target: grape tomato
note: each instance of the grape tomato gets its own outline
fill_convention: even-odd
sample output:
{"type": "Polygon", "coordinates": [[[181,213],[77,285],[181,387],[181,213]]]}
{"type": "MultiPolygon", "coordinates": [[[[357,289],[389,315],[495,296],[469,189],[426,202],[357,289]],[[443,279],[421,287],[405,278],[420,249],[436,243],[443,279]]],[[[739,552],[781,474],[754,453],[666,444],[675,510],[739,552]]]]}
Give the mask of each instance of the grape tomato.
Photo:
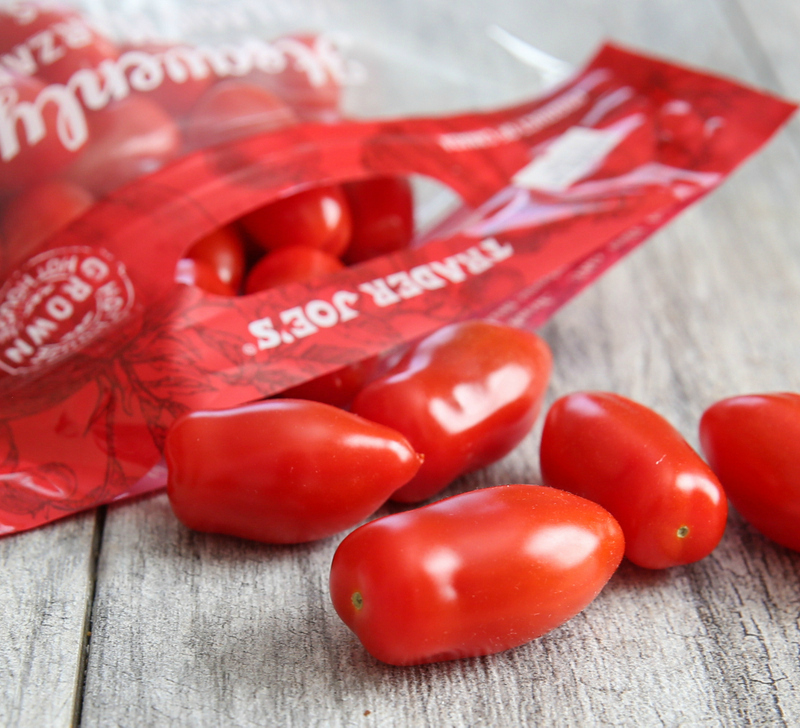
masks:
{"type": "Polygon", "coordinates": [[[356,529],[344,539],[334,555],[330,576],[330,593],[335,610],[372,656],[391,665],[413,665],[496,653],[524,644],[552,630],[584,609],[598,594],[620,564],[624,549],[624,535],[615,520],[603,507],[577,496],[542,486],[519,484],[493,487],[461,494],[417,509],[380,518],[356,529]]]}
{"type": "Polygon", "coordinates": [[[240,223],[244,229],[264,250],[273,251],[290,246],[303,246],[318,249],[333,256],[339,256],[344,252],[350,240],[352,228],[351,216],[347,199],[339,185],[326,185],[304,190],[277,200],[242,217],[240,223]]]}
{"type": "Polygon", "coordinates": [[[710,554],[723,536],[727,515],[727,499],[715,475],[679,433],[662,417],[647,407],[616,394],[604,392],[577,392],[554,401],[545,419],[541,442],[540,459],[542,477],[545,484],[562,489],[597,502],[613,514],[625,533],[627,558],[639,566],[657,569],[695,562],[710,554]]]}
{"type": "Polygon", "coordinates": [[[303,400],[275,399],[223,410],[190,413],[176,421],[167,434],[165,452],[169,475],[168,494],[174,513],[188,528],[273,543],[298,543],[324,538],[355,525],[376,511],[396,488],[409,480],[419,468],[419,458],[402,434],[329,405],[303,400]]]}
{"type": "Polygon", "coordinates": [[[245,282],[245,293],[250,294],[288,283],[310,282],[340,270],[344,267],[339,259],[319,249],[299,245],[281,248],[266,254],[250,271],[245,282]]]}
{"type": "Polygon", "coordinates": [[[186,257],[207,262],[214,269],[219,280],[234,291],[238,291],[242,283],[245,267],[245,248],[244,243],[235,226],[229,225],[215,230],[205,236],[191,247],[186,253],[186,257]]]}
{"type": "Polygon", "coordinates": [[[402,177],[379,177],[345,183],[343,187],[349,205],[352,218],[352,235],[344,257],[348,264],[358,263],[408,247],[414,235],[414,204],[412,187],[408,180],[402,177]]]}
{"type": "Polygon", "coordinates": [[[800,444],[800,393],[775,393],[742,395],[721,400],[707,409],[702,416],[699,427],[701,446],[712,468],[719,478],[731,502],[741,516],[768,538],[790,549],[800,552],[800,460],[797,455],[800,444]]]}
{"type": "Polygon", "coordinates": [[[551,371],[552,359],[547,343],[535,334],[508,326],[477,320],[445,326],[415,345],[392,370],[369,384],[358,394],[353,404],[353,411],[367,418],[394,428],[403,433],[425,460],[416,477],[391,497],[397,502],[417,502],[429,498],[462,474],[486,466],[507,454],[529,433],[539,412],[551,371]]]}

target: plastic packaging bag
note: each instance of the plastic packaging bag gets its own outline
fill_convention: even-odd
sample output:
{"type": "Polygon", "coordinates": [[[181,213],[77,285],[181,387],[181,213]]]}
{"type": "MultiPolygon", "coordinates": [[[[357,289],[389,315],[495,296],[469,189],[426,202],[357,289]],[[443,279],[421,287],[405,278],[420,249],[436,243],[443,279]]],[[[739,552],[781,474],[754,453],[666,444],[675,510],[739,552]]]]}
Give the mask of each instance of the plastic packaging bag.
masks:
{"type": "MultiPolygon", "coordinates": [[[[80,510],[161,487],[160,452],[168,424],[188,409],[221,407],[268,396],[386,352],[454,320],[482,315],[528,328],[540,325],[566,300],[676,214],[715,187],[787,119],[794,106],[737,84],[608,45],[582,71],[539,98],[500,111],[379,121],[343,121],[337,101],[342,82],[370,69],[334,53],[326,40],[296,35],[271,44],[248,42],[244,51],[133,49],[68,72],[68,82],[33,86],[13,74],[6,84],[0,128],[6,190],[22,196],[39,186],[79,180],[90,196],[53,232],[4,237],[0,294],[0,532],[24,530],[80,510]],[[410,177],[452,190],[463,203],[455,213],[419,234],[409,248],[350,266],[311,283],[292,283],[249,295],[221,296],[175,282],[176,265],[193,242],[271,202],[314,187],[373,177],[410,177]],[[169,103],[186,92],[192,103],[149,126],[152,115],[120,111],[114,124],[94,124],[92,114],[113,113],[118,104],[153,103],[170,83],[169,103]],[[244,78],[280,101],[271,107],[207,102],[244,78]],[[210,83],[200,70],[214,65],[231,71],[210,83]],[[313,50],[313,63],[298,46],[313,50]],[[83,115],[87,137],[79,140],[83,115]]],[[[58,197],[51,191],[40,194],[34,210],[58,197]]],[[[73,20],[61,18],[48,23],[45,30],[73,20]]]]}

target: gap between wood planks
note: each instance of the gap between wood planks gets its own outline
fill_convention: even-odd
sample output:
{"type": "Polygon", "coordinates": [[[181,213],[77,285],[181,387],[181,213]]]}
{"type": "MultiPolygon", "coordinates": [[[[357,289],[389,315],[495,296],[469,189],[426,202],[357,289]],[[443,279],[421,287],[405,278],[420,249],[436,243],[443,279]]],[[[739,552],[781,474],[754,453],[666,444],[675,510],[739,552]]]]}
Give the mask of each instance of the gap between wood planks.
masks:
{"type": "Polygon", "coordinates": [[[107,506],[102,506],[96,509],[90,558],[89,563],[89,574],[90,590],[82,622],[83,630],[78,657],[78,666],[74,697],[72,725],[77,728],[81,725],[87,671],[93,624],[93,611],[96,594],[98,566],[105,527],[107,511],[107,506]]]}

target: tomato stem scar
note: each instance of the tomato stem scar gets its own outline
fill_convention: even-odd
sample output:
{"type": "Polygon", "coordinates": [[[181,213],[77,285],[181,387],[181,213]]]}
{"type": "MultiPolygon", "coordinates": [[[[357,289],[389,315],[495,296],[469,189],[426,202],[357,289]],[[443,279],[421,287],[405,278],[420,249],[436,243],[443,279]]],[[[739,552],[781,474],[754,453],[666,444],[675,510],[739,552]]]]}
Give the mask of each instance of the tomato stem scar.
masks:
{"type": "Polygon", "coordinates": [[[351,595],[351,601],[356,610],[360,611],[363,607],[363,599],[362,595],[358,590],[351,595]]]}
{"type": "Polygon", "coordinates": [[[683,525],[677,529],[677,537],[680,539],[685,539],[688,535],[690,530],[688,526],[683,525]]]}

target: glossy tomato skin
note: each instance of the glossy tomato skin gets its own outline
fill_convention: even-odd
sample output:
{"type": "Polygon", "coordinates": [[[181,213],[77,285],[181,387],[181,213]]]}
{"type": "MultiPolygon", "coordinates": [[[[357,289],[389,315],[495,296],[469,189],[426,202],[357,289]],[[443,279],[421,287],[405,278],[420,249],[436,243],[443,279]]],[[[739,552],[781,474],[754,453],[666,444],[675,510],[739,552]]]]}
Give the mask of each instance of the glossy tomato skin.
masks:
{"type": "Polygon", "coordinates": [[[347,264],[353,264],[406,248],[411,242],[414,231],[413,194],[410,183],[403,177],[378,177],[346,183],[343,187],[351,211],[353,231],[350,243],[345,254],[347,264]]]}
{"type": "Polygon", "coordinates": [[[706,410],[700,421],[700,440],[703,451],[737,511],[762,534],[788,548],[800,552],[800,459],[797,452],[800,447],[800,394],[785,392],[736,396],[719,401],[706,410]]]}
{"type": "Polygon", "coordinates": [[[476,320],[446,326],[423,340],[409,351],[397,365],[384,376],[370,383],[357,395],[352,408],[357,414],[401,431],[425,458],[423,465],[415,478],[392,496],[392,501],[417,502],[431,497],[461,474],[486,466],[510,452],[530,431],[538,414],[550,375],[552,359],[548,345],[535,334],[508,326],[476,320]]]}
{"type": "Polygon", "coordinates": [[[490,654],[519,646],[548,632],[583,610],[607,583],[622,559],[625,538],[613,517],[599,505],[565,492],[541,486],[516,484],[467,492],[414,510],[383,517],[358,528],[343,540],[333,558],[330,580],[331,597],[337,613],[375,658],[393,665],[411,665],[490,654]]]}
{"type": "Polygon", "coordinates": [[[209,293],[224,296],[236,296],[236,290],[229,284],[221,280],[218,270],[208,260],[186,257],[179,260],[176,266],[175,278],[176,282],[197,287],[209,293]]]}
{"type": "Polygon", "coordinates": [[[328,185],[308,189],[270,203],[242,217],[240,223],[247,233],[265,250],[272,251],[291,246],[300,246],[316,248],[332,256],[338,256],[343,253],[350,239],[352,227],[351,217],[346,197],[340,185],[328,185]]]}
{"type": "Polygon", "coordinates": [[[176,420],[166,438],[165,455],[169,471],[168,494],[174,513],[188,528],[272,543],[298,543],[321,539],[355,525],[378,509],[395,489],[412,477],[419,467],[419,458],[401,434],[339,409],[316,402],[286,399],[262,401],[225,410],[196,412],[176,420]]]}
{"type": "Polygon", "coordinates": [[[351,364],[329,373],[297,385],[283,392],[280,396],[289,398],[306,399],[321,402],[338,407],[347,407],[359,391],[364,387],[379,365],[379,357],[371,357],[362,361],[351,364]]]}
{"type": "Polygon", "coordinates": [[[245,293],[250,294],[288,283],[308,282],[318,279],[342,269],[344,266],[339,259],[319,249],[303,246],[289,246],[266,254],[250,271],[245,282],[245,293]]]}
{"type": "Polygon", "coordinates": [[[194,244],[186,253],[186,257],[207,262],[213,267],[219,280],[236,291],[241,287],[245,268],[245,245],[234,226],[229,225],[216,229],[194,244]]]}
{"type": "Polygon", "coordinates": [[[578,392],[559,399],[553,404],[546,417],[541,441],[540,462],[543,481],[548,485],[566,490],[599,503],[614,515],[625,533],[627,558],[639,566],[658,569],[695,562],[710,554],[722,538],[727,518],[727,499],[715,475],[679,433],[660,415],[636,402],[609,392],[578,392]]]}

